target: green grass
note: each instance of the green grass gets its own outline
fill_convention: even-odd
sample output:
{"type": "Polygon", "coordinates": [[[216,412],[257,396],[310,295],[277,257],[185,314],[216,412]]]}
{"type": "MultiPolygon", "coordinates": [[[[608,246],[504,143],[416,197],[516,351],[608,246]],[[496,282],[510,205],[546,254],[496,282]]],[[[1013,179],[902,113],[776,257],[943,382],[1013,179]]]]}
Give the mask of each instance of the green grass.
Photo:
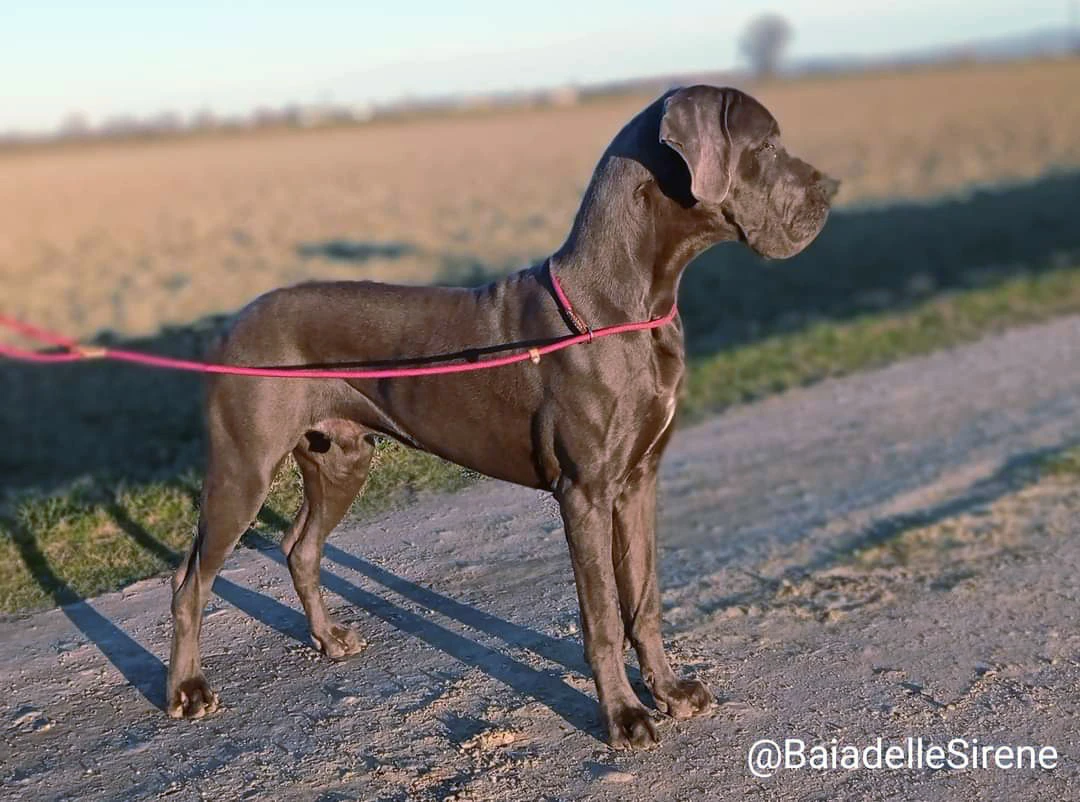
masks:
{"type": "Polygon", "coordinates": [[[1080,480],[1080,448],[1072,448],[1050,458],[1042,467],[1042,474],[1060,478],[1080,480]]]}
{"type": "MultiPolygon", "coordinates": [[[[731,406],[831,376],[839,376],[971,340],[999,329],[1080,311],[1080,269],[1061,269],[940,297],[898,312],[870,314],[843,322],[821,322],[801,330],[765,338],[691,361],[681,421],[696,420],[731,406]]],[[[47,498],[23,498],[0,518],[0,612],[26,611],[100,593],[167,570],[187,547],[195,525],[198,476],[189,475],[174,480],[120,488],[83,483],[47,498]]],[[[471,472],[392,443],[382,443],[371,478],[352,514],[365,515],[402,503],[418,493],[454,491],[476,479],[471,472]]],[[[294,465],[278,477],[256,528],[274,537],[300,504],[300,483],[294,465]]],[[[1080,449],[1056,457],[1045,469],[1052,474],[1080,476],[1080,449]]]]}
{"type": "Polygon", "coordinates": [[[1007,280],[991,287],[961,291],[913,306],[899,313],[867,314],[843,323],[822,322],[792,333],[768,338],[692,362],[685,399],[681,408],[685,417],[692,419],[796,386],[809,384],[828,377],[848,374],[965,342],[1004,328],[1045,320],[1056,315],[1080,312],[1080,269],[1067,269],[1007,280]]]}
{"type": "MultiPolygon", "coordinates": [[[[199,477],[192,475],[168,481],[117,489],[80,484],[65,493],[20,501],[11,516],[0,517],[0,612],[10,613],[47,607],[102,593],[171,569],[190,544],[196,526],[199,477]]],[[[350,513],[355,516],[388,509],[424,492],[454,492],[475,480],[477,474],[389,441],[379,442],[370,479],[350,513]]],[[[276,479],[253,530],[266,537],[279,540],[282,530],[281,522],[290,520],[302,501],[300,473],[290,458],[276,479]]]]}

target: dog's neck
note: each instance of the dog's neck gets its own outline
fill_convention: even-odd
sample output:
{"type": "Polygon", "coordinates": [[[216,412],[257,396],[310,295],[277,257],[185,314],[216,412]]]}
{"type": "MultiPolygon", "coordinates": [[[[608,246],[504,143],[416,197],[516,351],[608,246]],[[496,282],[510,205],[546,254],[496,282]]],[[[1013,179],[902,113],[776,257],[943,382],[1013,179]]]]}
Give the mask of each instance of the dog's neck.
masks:
{"type": "Polygon", "coordinates": [[[739,239],[736,230],[720,216],[697,204],[689,192],[689,172],[680,157],[658,139],[660,105],[654,103],[624,128],[604,154],[587,189],[566,242],[548,261],[581,318],[593,328],[666,315],[675,302],[682,273],[692,259],[715,243],[739,239]]]}
{"type": "Polygon", "coordinates": [[[658,317],[667,313],[676,301],[679,284],[686,266],[698,255],[716,243],[738,239],[735,232],[703,211],[684,207],[667,197],[650,179],[641,182],[630,180],[631,186],[589,188],[568,241],[549,259],[551,269],[558,278],[579,315],[593,328],[658,317]]]}

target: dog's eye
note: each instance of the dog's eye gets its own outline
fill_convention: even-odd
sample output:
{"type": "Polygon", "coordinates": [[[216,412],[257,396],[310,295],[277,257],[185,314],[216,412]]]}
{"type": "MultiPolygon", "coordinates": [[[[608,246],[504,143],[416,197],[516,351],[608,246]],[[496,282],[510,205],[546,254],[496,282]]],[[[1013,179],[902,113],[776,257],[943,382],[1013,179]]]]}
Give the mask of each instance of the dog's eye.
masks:
{"type": "Polygon", "coordinates": [[[765,141],[759,146],[758,151],[760,153],[771,153],[775,152],[775,145],[769,141],[765,141]]]}

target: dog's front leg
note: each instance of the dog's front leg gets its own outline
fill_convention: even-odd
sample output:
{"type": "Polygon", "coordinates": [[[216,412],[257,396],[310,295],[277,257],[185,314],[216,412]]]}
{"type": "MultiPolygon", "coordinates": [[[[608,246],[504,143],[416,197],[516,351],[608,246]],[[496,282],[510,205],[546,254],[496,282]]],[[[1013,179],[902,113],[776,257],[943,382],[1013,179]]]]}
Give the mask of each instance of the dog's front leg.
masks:
{"type": "Polygon", "coordinates": [[[635,469],[614,506],[613,560],[621,610],[626,633],[637,653],[643,676],[660,710],[676,718],[687,718],[702,713],[712,705],[713,697],[705,685],[698,680],[678,678],[670,666],[664,650],[661,632],[660,597],[656,567],[656,543],[655,534],[657,469],[656,460],[647,460],[635,469]]]}
{"type": "Polygon", "coordinates": [[[585,652],[594,674],[602,718],[607,730],[611,746],[618,748],[642,748],[657,742],[658,736],[650,711],[640,703],[627,678],[622,649],[624,634],[618,604],[612,558],[612,532],[614,493],[607,487],[584,487],[567,482],[560,485],[556,493],[560,506],[571,557],[579,601],[585,652]]]}

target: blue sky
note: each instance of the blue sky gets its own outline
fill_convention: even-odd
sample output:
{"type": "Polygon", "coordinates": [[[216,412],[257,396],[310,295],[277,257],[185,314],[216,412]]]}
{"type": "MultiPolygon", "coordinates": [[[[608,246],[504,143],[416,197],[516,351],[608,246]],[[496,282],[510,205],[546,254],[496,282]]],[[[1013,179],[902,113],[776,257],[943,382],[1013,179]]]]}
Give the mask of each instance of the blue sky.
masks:
{"type": "Polygon", "coordinates": [[[633,0],[544,0],[524,4],[505,0],[378,2],[240,2],[188,0],[184,3],[0,0],[0,129],[44,130],[74,110],[86,113],[92,121],[120,113],[143,115],[170,109],[186,113],[204,106],[228,114],[263,104],[376,101],[461,91],[483,91],[607,80],[648,74],[728,68],[737,63],[736,40],[746,21],[763,10],[779,11],[794,24],[791,55],[875,54],[1023,31],[1066,23],[1068,0],[905,0],[793,0],[784,3],[633,0]]]}

